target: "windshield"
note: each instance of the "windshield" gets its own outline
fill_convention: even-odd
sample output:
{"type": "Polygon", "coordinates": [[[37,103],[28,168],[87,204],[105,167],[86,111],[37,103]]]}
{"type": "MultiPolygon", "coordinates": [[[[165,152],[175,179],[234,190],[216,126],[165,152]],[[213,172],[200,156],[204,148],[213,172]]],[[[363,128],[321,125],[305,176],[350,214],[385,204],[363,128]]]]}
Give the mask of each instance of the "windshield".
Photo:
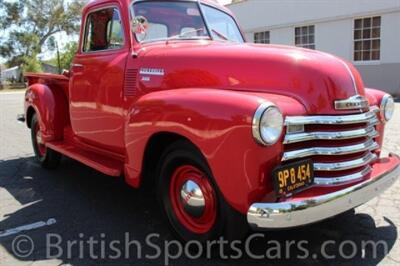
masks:
{"type": "Polygon", "coordinates": [[[148,27],[144,33],[136,33],[136,38],[142,42],[147,42],[172,39],[211,39],[210,33],[213,39],[218,40],[240,42],[244,42],[234,20],[227,14],[213,8],[203,5],[204,16],[209,24],[207,28],[201,11],[197,2],[173,1],[138,1],[132,5],[132,14],[136,17],[144,17],[148,22],[148,27]]]}
{"type": "Polygon", "coordinates": [[[243,38],[233,18],[229,15],[219,10],[209,6],[203,4],[203,11],[210,30],[213,37],[213,39],[227,40],[235,42],[243,43],[243,38]]]}

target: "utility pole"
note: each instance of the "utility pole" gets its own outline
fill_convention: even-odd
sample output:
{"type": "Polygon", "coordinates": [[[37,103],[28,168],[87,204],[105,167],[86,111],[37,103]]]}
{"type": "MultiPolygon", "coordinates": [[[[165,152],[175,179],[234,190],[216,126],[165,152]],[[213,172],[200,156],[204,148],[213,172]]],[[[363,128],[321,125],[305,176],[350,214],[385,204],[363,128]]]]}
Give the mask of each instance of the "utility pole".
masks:
{"type": "Polygon", "coordinates": [[[57,39],[55,42],[57,51],[57,55],[58,67],[58,73],[61,74],[61,70],[62,72],[61,67],[60,54],[59,47],[57,39]]]}

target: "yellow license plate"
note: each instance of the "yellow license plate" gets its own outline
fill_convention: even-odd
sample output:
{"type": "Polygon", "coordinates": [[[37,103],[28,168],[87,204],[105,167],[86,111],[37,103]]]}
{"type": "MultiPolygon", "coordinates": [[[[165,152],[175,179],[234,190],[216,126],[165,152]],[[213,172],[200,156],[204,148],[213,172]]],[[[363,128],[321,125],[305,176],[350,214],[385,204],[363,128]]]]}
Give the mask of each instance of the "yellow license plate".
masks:
{"type": "Polygon", "coordinates": [[[278,167],[273,172],[274,184],[276,193],[280,196],[287,196],[296,192],[298,192],[307,188],[314,184],[314,171],[313,164],[312,160],[306,160],[278,167]]]}

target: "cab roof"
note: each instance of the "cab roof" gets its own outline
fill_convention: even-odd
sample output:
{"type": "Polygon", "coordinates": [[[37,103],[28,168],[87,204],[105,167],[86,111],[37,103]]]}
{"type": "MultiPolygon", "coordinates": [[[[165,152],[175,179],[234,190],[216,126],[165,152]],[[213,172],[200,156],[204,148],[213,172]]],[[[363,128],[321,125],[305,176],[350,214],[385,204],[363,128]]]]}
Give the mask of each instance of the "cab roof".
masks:
{"type": "Polygon", "coordinates": [[[196,2],[200,1],[202,3],[212,6],[216,8],[224,11],[227,13],[232,15],[231,11],[227,8],[220,4],[219,4],[217,0],[91,0],[85,7],[85,11],[90,8],[94,6],[110,3],[117,2],[121,4],[121,6],[128,6],[133,2],[138,1],[136,2],[147,1],[167,1],[165,2],[172,1],[181,1],[192,2],[196,2]]]}

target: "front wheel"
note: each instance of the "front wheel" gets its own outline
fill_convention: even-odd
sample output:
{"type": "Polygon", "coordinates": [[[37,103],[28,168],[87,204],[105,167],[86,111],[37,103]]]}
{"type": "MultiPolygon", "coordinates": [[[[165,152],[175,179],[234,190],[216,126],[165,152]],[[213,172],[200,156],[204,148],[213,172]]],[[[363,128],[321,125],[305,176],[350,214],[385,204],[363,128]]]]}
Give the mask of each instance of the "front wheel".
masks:
{"type": "Polygon", "coordinates": [[[43,141],[39,122],[36,114],[34,114],[31,121],[31,136],[33,148],[36,158],[40,163],[42,167],[48,169],[52,169],[56,168],[59,164],[61,159],[61,154],[46,147],[43,141]]]}
{"type": "Polygon", "coordinates": [[[162,157],[158,170],[158,193],[162,210],[166,217],[173,231],[178,237],[184,241],[196,240],[203,243],[207,241],[223,237],[227,240],[233,240],[245,238],[248,228],[245,216],[232,209],[225,201],[221,194],[218,190],[208,166],[205,160],[198,150],[189,143],[185,141],[178,141],[170,146],[162,157]]]}

